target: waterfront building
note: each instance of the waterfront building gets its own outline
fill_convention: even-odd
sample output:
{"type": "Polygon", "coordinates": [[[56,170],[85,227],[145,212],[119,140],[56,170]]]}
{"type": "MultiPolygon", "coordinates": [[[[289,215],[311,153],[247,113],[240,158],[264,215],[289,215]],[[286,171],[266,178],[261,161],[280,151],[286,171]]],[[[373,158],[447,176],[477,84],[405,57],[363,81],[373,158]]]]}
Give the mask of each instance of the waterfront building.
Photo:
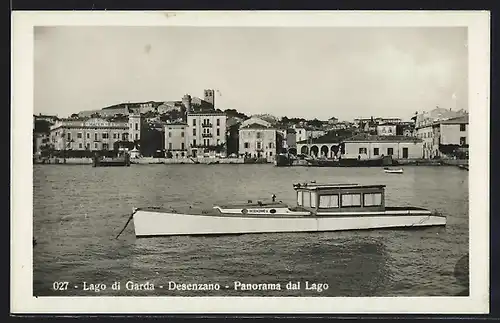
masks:
{"type": "Polygon", "coordinates": [[[423,143],[420,138],[404,136],[382,136],[362,134],[359,134],[343,140],[343,153],[341,157],[365,159],[376,159],[385,156],[391,156],[395,159],[417,159],[422,158],[423,152],[423,143]]]}
{"type": "Polygon", "coordinates": [[[315,157],[330,158],[334,158],[340,156],[340,146],[343,139],[346,138],[346,134],[351,135],[351,133],[346,131],[340,130],[342,131],[333,131],[324,135],[320,137],[306,140],[300,141],[296,143],[297,147],[297,153],[303,155],[315,157]]]}
{"type": "Polygon", "coordinates": [[[212,110],[210,111],[201,111],[197,112],[193,111],[187,113],[187,121],[188,129],[187,134],[189,146],[189,154],[194,157],[208,155],[212,156],[221,155],[226,156],[227,152],[226,141],[226,124],[227,118],[224,112],[220,110],[212,110]]]}
{"type": "Polygon", "coordinates": [[[101,118],[92,118],[85,120],[58,120],[50,129],[50,142],[56,151],[72,150],[81,151],[111,151],[115,149],[115,143],[122,141],[138,142],[140,139],[141,119],[141,115],[130,115],[127,121],[111,121],[101,118]]]}
{"type": "Polygon", "coordinates": [[[174,158],[184,157],[188,156],[188,138],[187,134],[188,128],[188,124],[183,122],[176,122],[174,123],[169,123],[164,126],[165,138],[165,145],[166,157],[176,157],[174,158]]]}
{"type": "Polygon", "coordinates": [[[423,157],[429,159],[446,157],[446,155],[456,150],[468,151],[468,114],[461,116],[442,120],[438,120],[431,123],[421,123],[421,126],[416,129],[417,137],[423,140],[423,157]]]}
{"type": "Polygon", "coordinates": [[[37,155],[37,156],[41,155],[44,150],[50,145],[50,135],[47,133],[34,133],[33,136],[33,154],[37,155]]]}
{"type": "Polygon", "coordinates": [[[264,158],[269,162],[273,162],[277,151],[277,131],[270,122],[256,117],[252,117],[242,123],[239,129],[239,152],[240,156],[245,156],[249,158],[264,158]]]}

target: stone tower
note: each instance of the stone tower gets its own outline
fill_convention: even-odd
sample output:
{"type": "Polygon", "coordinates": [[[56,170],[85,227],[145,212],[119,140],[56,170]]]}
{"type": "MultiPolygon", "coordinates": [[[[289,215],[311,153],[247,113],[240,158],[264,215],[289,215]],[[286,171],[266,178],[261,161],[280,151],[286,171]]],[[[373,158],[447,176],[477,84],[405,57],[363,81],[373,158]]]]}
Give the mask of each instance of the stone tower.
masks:
{"type": "Polygon", "coordinates": [[[182,101],[183,106],[185,107],[185,111],[187,112],[191,112],[192,106],[192,100],[190,95],[188,94],[187,94],[183,96],[182,101]]]}
{"type": "Polygon", "coordinates": [[[204,101],[208,102],[212,104],[213,107],[214,105],[214,90],[212,89],[205,89],[204,92],[204,101]]]}

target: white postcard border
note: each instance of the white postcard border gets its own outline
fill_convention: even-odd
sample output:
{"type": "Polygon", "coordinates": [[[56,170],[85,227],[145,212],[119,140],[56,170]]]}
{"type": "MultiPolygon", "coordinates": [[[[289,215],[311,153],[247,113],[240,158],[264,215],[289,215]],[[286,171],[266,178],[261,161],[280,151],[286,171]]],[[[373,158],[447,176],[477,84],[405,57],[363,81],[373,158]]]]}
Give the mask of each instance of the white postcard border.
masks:
{"type": "Polygon", "coordinates": [[[490,28],[489,11],[407,11],[389,12],[385,11],[295,12],[259,11],[209,12],[172,12],[162,11],[140,12],[87,12],[41,12],[19,11],[12,14],[12,54],[11,181],[11,313],[18,313],[168,313],[317,313],[330,314],[353,313],[430,313],[449,314],[472,313],[489,313],[489,108],[490,28]],[[469,85],[470,137],[469,207],[470,249],[470,297],[231,297],[33,297],[32,247],[33,205],[32,139],[33,89],[33,26],[46,26],[50,25],[113,26],[292,26],[312,27],[327,26],[337,27],[386,26],[414,27],[423,26],[443,27],[468,26],[469,66],[469,85]]]}

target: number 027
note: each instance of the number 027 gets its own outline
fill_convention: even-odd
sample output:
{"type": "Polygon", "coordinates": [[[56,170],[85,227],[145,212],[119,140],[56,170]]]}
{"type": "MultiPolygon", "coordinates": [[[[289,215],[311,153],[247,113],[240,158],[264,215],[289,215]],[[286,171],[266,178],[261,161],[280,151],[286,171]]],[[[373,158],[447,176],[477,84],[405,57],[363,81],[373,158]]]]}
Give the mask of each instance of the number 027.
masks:
{"type": "Polygon", "coordinates": [[[56,290],[67,290],[68,288],[69,283],[67,282],[54,282],[53,285],[53,289],[56,290]]]}

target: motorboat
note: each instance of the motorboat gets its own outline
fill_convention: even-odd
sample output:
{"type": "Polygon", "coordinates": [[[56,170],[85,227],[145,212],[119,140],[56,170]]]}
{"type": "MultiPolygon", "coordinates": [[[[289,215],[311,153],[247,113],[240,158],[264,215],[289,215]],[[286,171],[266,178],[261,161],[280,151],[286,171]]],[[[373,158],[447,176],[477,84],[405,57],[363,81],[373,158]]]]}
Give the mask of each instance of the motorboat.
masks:
{"type": "Polygon", "coordinates": [[[215,235],[290,232],[317,232],[408,227],[441,226],[446,225],[446,217],[436,211],[410,206],[385,206],[385,185],[335,184],[320,184],[310,182],[293,184],[296,195],[296,205],[288,205],[275,199],[274,194],[272,201],[264,202],[260,201],[254,202],[250,200],[245,203],[235,203],[223,205],[215,205],[211,208],[197,210],[190,205],[183,208],[161,207],[147,207],[135,208],[124,227],[117,237],[122,233],[132,219],[136,237],[145,237],[183,235],[215,235]]]}

